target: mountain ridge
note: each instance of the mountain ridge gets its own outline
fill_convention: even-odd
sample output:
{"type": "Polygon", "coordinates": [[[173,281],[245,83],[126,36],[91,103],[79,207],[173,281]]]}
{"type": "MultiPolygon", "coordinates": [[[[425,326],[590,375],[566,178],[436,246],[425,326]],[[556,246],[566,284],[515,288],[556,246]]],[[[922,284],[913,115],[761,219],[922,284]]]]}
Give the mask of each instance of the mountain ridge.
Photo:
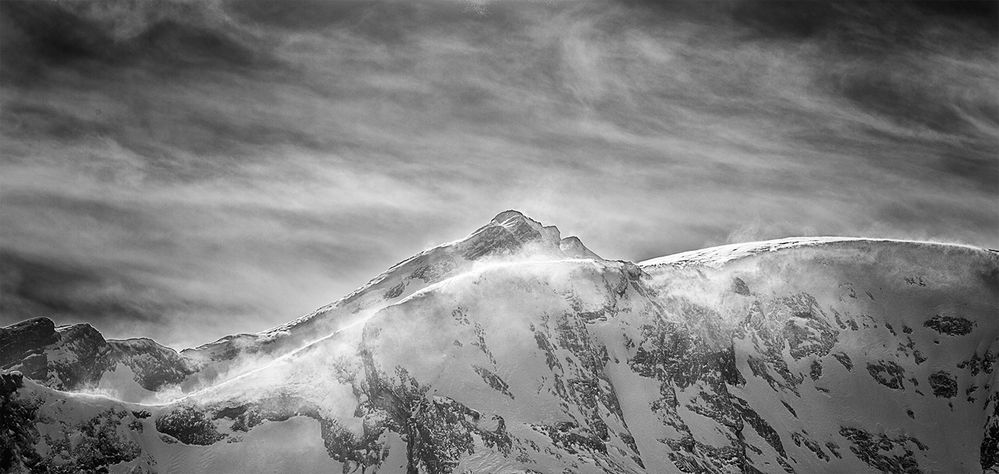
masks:
{"type": "MultiPolygon", "coordinates": [[[[161,345],[148,338],[107,339],[107,343],[121,345],[129,341],[145,339],[157,347],[153,352],[174,351],[185,360],[176,363],[173,372],[191,375],[202,371],[213,362],[232,360],[238,355],[240,346],[267,345],[296,329],[372,290],[408,265],[433,257],[436,252],[445,252],[454,248],[468,252],[476,257],[488,256],[489,252],[481,249],[491,249],[494,253],[515,250],[540,240],[546,245],[520,253],[514,261],[535,259],[558,254],[605,260],[588,249],[574,236],[562,238],[557,226],[546,226],[516,210],[506,210],[498,214],[486,224],[463,238],[428,249],[398,263],[360,287],[341,298],[289,322],[255,333],[237,333],[194,347],[179,350],[161,345]]],[[[794,237],[723,245],[676,253],[641,261],[633,264],[643,268],[664,266],[677,267],[718,266],[764,254],[840,245],[852,246],[875,245],[929,246],[944,252],[965,251],[997,254],[991,250],[963,244],[897,239],[832,236],[794,237]]],[[[35,317],[13,324],[2,330],[15,332],[20,325],[34,323],[56,327],[47,317],[35,317]]],[[[187,391],[223,380],[211,375],[206,383],[189,383],[181,389],[187,391]]],[[[452,277],[458,273],[446,271],[427,280],[428,285],[452,277]]],[[[12,368],[11,357],[0,351],[0,367],[12,368]]],[[[284,353],[292,352],[308,345],[308,340],[298,339],[300,345],[284,349],[284,353]]],[[[57,326],[64,328],[77,327],[99,332],[87,323],[57,326]]],[[[328,333],[317,338],[322,339],[337,331],[336,327],[327,328],[328,333]]],[[[143,389],[159,385],[155,383],[140,383],[143,389]]],[[[354,318],[343,325],[357,323],[360,319],[354,318]]],[[[400,291],[396,297],[407,297],[400,291]]],[[[74,384],[70,384],[69,389],[79,388],[74,384]]]]}
{"type": "Polygon", "coordinates": [[[250,469],[250,460],[286,470],[357,469],[391,472],[563,472],[878,472],[996,470],[999,459],[999,371],[999,254],[971,247],[866,239],[786,239],[716,248],[634,263],[565,252],[558,230],[506,213],[461,240],[439,246],[399,263],[360,290],[358,312],[341,313],[340,325],[284,352],[241,352],[228,359],[245,365],[187,390],[165,389],[143,403],[53,390],[26,379],[3,396],[12,403],[37,403],[34,414],[20,422],[38,430],[18,446],[32,465],[77,465],[83,454],[63,455],[38,447],[65,434],[89,439],[86,426],[104,426],[110,445],[83,444],[90,456],[117,470],[154,468],[177,472],[250,469]],[[285,456],[268,449],[277,431],[294,440],[301,456],[285,456]],[[444,257],[476,255],[436,271],[430,269],[444,257]],[[269,457],[247,456],[249,445],[269,457]]]}
{"type": "MultiPolygon", "coordinates": [[[[786,237],[757,241],[724,244],[673,253],[634,262],[638,266],[687,263],[691,257],[714,254],[742,252],[760,253],[761,248],[771,252],[795,248],[827,244],[848,243],[891,243],[939,246],[943,249],[952,248],[962,248],[970,250],[999,253],[999,250],[959,243],[909,239],[844,236],[803,236],[799,237],[786,237]]],[[[511,220],[527,222],[538,229],[553,229],[556,235],[561,234],[556,226],[545,226],[540,222],[527,216],[520,211],[509,209],[499,213],[485,225],[463,238],[430,248],[391,266],[381,274],[335,301],[287,322],[253,333],[236,333],[192,347],[184,348],[169,347],[179,352],[203,348],[217,342],[242,337],[263,337],[285,330],[290,325],[304,320],[362,292],[376,282],[381,281],[386,274],[432,251],[463,242],[491,225],[500,225],[511,220]]],[[[560,240],[579,243],[590,258],[603,259],[585,247],[577,236],[568,236],[560,240]]],[[[8,325],[13,326],[36,319],[49,319],[44,316],[36,316],[8,325]]],[[[112,340],[123,341],[134,339],[150,339],[142,336],[135,336],[112,340]]],[[[61,326],[69,326],[89,323],[75,323],[61,326]]]]}

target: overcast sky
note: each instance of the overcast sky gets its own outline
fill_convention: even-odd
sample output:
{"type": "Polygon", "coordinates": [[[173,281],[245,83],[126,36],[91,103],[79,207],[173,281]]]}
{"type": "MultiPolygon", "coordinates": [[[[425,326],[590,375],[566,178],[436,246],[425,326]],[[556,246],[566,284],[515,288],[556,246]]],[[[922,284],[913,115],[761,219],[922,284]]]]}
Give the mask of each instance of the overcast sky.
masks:
{"type": "Polygon", "coordinates": [[[670,2],[612,1],[236,1],[20,2],[3,0],[0,14],[0,326],[33,316],[48,316],[60,323],[90,322],[108,337],[149,336],[180,349],[232,333],[263,331],[340,297],[390,266],[430,246],[462,237],[510,207],[575,236],[606,258],[638,260],[728,242],[802,235],[840,235],[927,239],[999,248],[999,13],[996,2],[670,2]]]}

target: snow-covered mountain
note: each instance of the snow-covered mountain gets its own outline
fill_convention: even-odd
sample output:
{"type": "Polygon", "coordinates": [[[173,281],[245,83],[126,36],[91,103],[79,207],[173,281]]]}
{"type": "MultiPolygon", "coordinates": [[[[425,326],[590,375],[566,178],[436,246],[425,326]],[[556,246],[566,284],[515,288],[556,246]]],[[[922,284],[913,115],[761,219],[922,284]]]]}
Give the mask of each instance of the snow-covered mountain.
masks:
{"type": "Polygon", "coordinates": [[[234,336],[178,353],[148,340],[108,341],[88,325],[57,327],[43,318],[4,328],[0,334],[0,423],[7,431],[0,442],[0,469],[72,472],[105,469],[116,472],[992,472],[999,470],[999,399],[995,367],[999,346],[999,252],[923,242],[833,238],[801,238],[718,247],[635,263],[601,259],[577,240],[509,210],[464,239],[431,249],[395,266],[345,298],[267,333],[234,336]]]}
{"type": "Polygon", "coordinates": [[[197,369],[198,374],[184,382],[185,389],[201,386],[256,368],[262,360],[285,354],[365,319],[382,308],[393,304],[430,285],[466,271],[477,261],[500,258],[589,258],[600,259],[575,237],[561,238],[559,230],[553,226],[544,226],[516,211],[507,211],[499,214],[487,224],[463,239],[427,250],[395,265],[360,288],[340,299],[286,324],[258,334],[242,334],[231,336],[181,352],[197,369]]]}

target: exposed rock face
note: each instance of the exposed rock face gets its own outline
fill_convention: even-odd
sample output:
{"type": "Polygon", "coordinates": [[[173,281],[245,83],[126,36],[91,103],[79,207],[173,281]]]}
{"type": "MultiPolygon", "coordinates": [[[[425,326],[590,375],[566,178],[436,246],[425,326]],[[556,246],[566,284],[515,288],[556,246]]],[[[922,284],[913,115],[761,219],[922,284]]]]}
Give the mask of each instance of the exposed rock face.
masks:
{"type": "Polygon", "coordinates": [[[25,358],[36,349],[56,342],[59,338],[55,331],[54,323],[46,318],[36,318],[28,320],[0,329],[0,363],[5,365],[12,361],[19,361],[25,358]]]}
{"type": "Polygon", "coordinates": [[[4,427],[4,436],[0,437],[0,468],[5,472],[106,472],[108,466],[133,461],[143,453],[142,447],[132,436],[133,431],[141,431],[141,426],[135,424],[136,417],[125,409],[113,405],[76,419],[68,417],[53,419],[50,410],[53,405],[62,405],[66,400],[53,398],[52,394],[46,393],[33,397],[27,397],[20,393],[24,386],[24,380],[19,372],[0,372],[0,426],[4,427]]]}
{"type": "Polygon", "coordinates": [[[13,356],[0,360],[4,369],[19,370],[33,379],[45,381],[55,389],[74,389],[89,384],[94,384],[111,365],[111,348],[97,330],[86,324],[60,327],[56,328],[50,319],[38,318],[3,329],[3,338],[11,341],[30,340],[42,340],[45,344],[37,346],[19,344],[9,352],[13,356]]]}
{"type": "Polygon", "coordinates": [[[929,376],[929,382],[934,395],[938,397],[949,398],[956,396],[958,389],[957,379],[946,371],[939,371],[929,376]]]}
{"type": "Polygon", "coordinates": [[[22,374],[15,372],[11,373],[3,372],[0,376],[0,426],[4,427],[4,432],[0,439],[0,469],[4,472],[12,472],[20,468],[34,466],[39,462],[40,457],[36,452],[35,446],[39,437],[35,424],[37,407],[29,401],[22,401],[17,393],[23,386],[23,379],[22,374]]]}
{"type": "MultiPolygon", "coordinates": [[[[980,462],[983,470],[999,470],[999,393],[993,391],[986,404],[985,412],[988,416],[983,439],[980,449],[980,462]]],[[[995,386],[997,377],[993,377],[993,386],[995,386]]]]}
{"type": "Polygon", "coordinates": [[[203,412],[192,406],[182,406],[157,418],[155,424],[158,432],[171,436],[184,444],[197,445],[210,445],[223,439],[227,436],[219,433],[212,422],[207,418],[203,412]]]}
{"type": "MultiPolygon", "coordinates": [[[[711,249],[636,264],[598,259],[561,238],[556,230],[508,211],[464,240],[430,250],[400,264],[348,297],[288,326],[289,336],[239,335],[182,355],[164,355],[151,340],[104,341],[86,328],[60,330],[38,320],[19,326],[43,347],[66,347],[96,368],[104,362],[130,368],[149,390],[164,390],[229,364],[234,369],[251,353],[255,363],[169,404],[146,406],[57,392],[14,374],[3,374],[1,420],[19,428],[2,446],[9,466],[26,470],[63,465],[85,470],[243,470],[381,472],[960,472],[995,469],[999,460],[999,398],[995,363],[998,345],[999,255],[970,248],[901,242],[799,239],[711,249]],[[256,357],[277,354],[302,331],[332,328],[337,332],[310,334],[313,342],[282,358],[256,357]],[[191,360],[200,372],[183,368],[191,360]]],[[[42,351],[23,345],[10,350],[24,369],[42,351]]],[[[79,368],[79,381],[93,376],[79,368]]],[[[46,362],[46,374],[59,371],[46,362]]]]}
{"type": "Polygon", "coordinates": [[[19,371],[25,376],[59,390],[73,390],[96,386],[105,375],[116,370],[121,365],[131,370],[132,378],[143,389],[154,391],[167,384],[177,384],[193,371],[186,362],[172,349],[160,345],[149,339],[107,340],[94,328],[87,324],[56,327],[52,321],[46,318],[37,318],[0,329],[0,342],[4,356],[0,361],[0,365],[4,370],[19,371]]]}
{"type": "Polygon", "coordinates": [[[968,334],[973,330],[974,326],[973,322],[961,317],[942,316],[938,314],[924,322],[924,326],[932,329],[942,334],[956,336],[960,336],[968,334]]]}
{"type": "Polygon", "coordinates": [[[892,438],[884,434],[873,434],[861,429],[844,427],[840,431],[841,435],[850,441],[850,450],[871,468],[877,471],[886,472],[921,472],[914,449],[924,451],[929,449],[917,439],[903,435],[896,438],[892,438]]]}
{"type": "Polygon", "coordinates": [[[878,361],[874,363],[868,363],[867,368],[871,376],[880,384],[893,389],[905,389],[904,382],[905,370],[895,362],[891,361],[878,361]]]}

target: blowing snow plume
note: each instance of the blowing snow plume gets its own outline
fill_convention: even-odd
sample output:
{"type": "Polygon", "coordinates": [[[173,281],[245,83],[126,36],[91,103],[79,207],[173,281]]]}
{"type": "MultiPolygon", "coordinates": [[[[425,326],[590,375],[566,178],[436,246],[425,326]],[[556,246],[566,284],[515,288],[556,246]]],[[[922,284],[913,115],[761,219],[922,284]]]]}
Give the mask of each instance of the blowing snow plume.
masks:
{"type": "Polygon", "coordinates": [[[845,238],[802,238],[729,245],[633,263],[602,259],[577,240],[514,211],[505,211],[464,239],[431,248],[399,263],[344,298],[270,331],[232,336],[179,353],[148,340],[108,341],[88,325],[58,326],[43,318],[5,327],[0,335],[3,401],[1,416],[13,430],[2,446],[4,470],[244,472],[264,469],[285,472],[895,472],[996,470],[999,465],[999,400],[995,368],[999,344],[999,253],[974,247],[910,241],[845,238]]]}

